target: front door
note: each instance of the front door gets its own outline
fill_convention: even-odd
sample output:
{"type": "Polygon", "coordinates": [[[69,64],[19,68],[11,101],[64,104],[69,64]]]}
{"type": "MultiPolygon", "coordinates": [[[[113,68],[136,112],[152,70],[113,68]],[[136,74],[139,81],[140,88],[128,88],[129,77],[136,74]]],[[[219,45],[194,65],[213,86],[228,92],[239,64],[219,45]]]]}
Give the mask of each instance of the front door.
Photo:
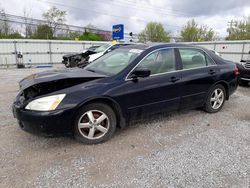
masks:
{"type": "Polygon", "coordinates": [[[179,108],[180,98],[180,89],[179,87],[180,77],[178,72],[176,72],[176,66],[175,49],[162,49],[154,52],[150,54],[140,62],[136,69],[145,68],[149,69],[151,72],[151,76],[144,78],[139,78],[136,80],[127,78],[117,89],[116,87],[113,92],[117,93],[117,100],[122,101],[123,105],[127,106],[127,111],[131,116],[144,115],[157,112],[164,111],[175,110],[179,108]]]}

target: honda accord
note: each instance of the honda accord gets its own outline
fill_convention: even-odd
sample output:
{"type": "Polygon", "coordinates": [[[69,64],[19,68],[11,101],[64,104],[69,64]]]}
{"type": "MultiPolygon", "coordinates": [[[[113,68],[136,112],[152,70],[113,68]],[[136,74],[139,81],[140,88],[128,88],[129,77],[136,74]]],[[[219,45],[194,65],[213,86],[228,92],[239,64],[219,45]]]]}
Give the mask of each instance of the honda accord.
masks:
{"type": "Polygon", "coordinates": [[[20,90],[13,105],[13,112],[21,128],[26,131],[48,136],[63,135],[70,133],[79,141],[86,144],[94,144],[106,141],[111,138],[117,127],[123,128],[127,125],[129,121],[135,118],[142,118],[151,114],[166,111],[172,111],[182,109],[202,107],[207,113],[214,113],[220,111],[224,103],[237,88],[238,70],[235,64],[226,61],[209,50],[199,47],[195,47],[182,44],[164,44],[151,46],[142,44],[138,45],[131,45],[122,47],[103,56],[87,66],[83,69],[72,69],[48,71],[31,75],[20,81],[20,90]]]}

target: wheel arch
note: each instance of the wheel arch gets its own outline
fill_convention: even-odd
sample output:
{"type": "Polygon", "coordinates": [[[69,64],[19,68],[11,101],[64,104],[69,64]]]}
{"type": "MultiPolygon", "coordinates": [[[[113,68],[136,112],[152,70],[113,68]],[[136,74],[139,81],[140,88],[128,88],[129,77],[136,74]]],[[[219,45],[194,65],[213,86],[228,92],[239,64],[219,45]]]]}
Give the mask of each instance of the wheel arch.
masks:
{"type": "Polygon", "coordinates": [[[125,127],[127,123],[126,122],[124,111],[116,101],[108,97],[100,97],[96,98],[92,98],[85,101],[79,105],[77,111],[84,106],[89,104],[96,103],[102,103],[108,105],[110,107],[111,107],[115,114],[117,119],[118,127],[123,128],[125,127]]]}
{"type": "Polygon", "coordinates": [[[226,94],[226,100],[230,99],[229,98],[229,86],[227,82],[223,81],[219,81],[215,83],[211,88],[217,85],[221,85],[225,88],[226,94]]]}

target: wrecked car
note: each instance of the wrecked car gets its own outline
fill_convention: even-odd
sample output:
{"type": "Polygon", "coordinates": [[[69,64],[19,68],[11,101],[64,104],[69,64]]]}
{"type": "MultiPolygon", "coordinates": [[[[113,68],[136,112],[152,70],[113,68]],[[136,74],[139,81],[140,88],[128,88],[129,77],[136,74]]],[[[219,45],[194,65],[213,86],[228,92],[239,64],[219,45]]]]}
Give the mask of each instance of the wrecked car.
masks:
{"type": "Polygon", "coordinates": [[[94,45],[96,46],[92,46],[83,52],[82,53],[68,54],[63,56],[63,58],[62,62],[67,68],[72,67],[76,67],[80,65],[78,65],[81,61],[85,62],[84,60],[90,55],[96,53],[95,50],[97,48],[101,46],[98,45],[94,45]]]}
{"type": "Polygon", "coordinates": [[[226,61],[212,52],[200,47],[196,47],[180,44],[164,44],[152,46],[142,45],[135,45],[125,46],[104,55],[82,69],[69,69],[38,73],[27,77],[20,81],[20,90],[13,105],[13,113],[22,129],[26,131],[49,136],[69,134],[73,134],[76,140],[86,144],[95,144],[106,141],[112,137],[117,127],[125,127],[129,121],[135,118],[141,118],[158,112],[201,107],[208,113],[214,113],[221,110],[225,102],[237,88],[237,83],[238,70],[235,64],[226,61]]]}
{"type": "Polygon", "coordinates": [[[63,56],[63,60],[62,62],[67,68],[70,67],[77,67],[82,68],[86,66],[88,64],[92,62],[103,55],[112,51],[120,47],[121,46],[130,45],[128,44],[105,44],[93,49],[89,49],[83,53],[71,55],[67,55],[63,56]]]}

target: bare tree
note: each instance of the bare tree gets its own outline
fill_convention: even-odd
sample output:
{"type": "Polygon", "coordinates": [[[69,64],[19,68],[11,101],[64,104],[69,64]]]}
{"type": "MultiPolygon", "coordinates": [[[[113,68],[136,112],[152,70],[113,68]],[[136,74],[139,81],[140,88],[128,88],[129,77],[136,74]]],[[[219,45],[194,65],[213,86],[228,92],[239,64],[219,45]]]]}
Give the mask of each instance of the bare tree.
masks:
{"type": "Polygon", "coordinates": [[[6,35],[10,34],[11,28],[10,24],[8,23],[6,15],[5,10],[0,8],[0,20],[1,18],[0,23],[0,34],[5,35],[6,35]]]}
{"type": "Polygon", "coordinates": [[[30,10],[28,12],[26,6],[23,10],[24,22],[25,38],[31,38],[33,34],[34,31],[33,30],[32,26],[31,19],[28,19],[31,17],[31,13],[32,9],[28,9],[30,10]]]}
{"type": "Polygon", "coordinates": [[[49,27],[51,27],[53,36],[54,37],[57,31],[61,29],[66,21],[65,15],[66,17],[66,11],[62,11],[58,9],[54,6],[47,11],[48,12],[43,13],[42,17],[46,20],[49,27]]]}

